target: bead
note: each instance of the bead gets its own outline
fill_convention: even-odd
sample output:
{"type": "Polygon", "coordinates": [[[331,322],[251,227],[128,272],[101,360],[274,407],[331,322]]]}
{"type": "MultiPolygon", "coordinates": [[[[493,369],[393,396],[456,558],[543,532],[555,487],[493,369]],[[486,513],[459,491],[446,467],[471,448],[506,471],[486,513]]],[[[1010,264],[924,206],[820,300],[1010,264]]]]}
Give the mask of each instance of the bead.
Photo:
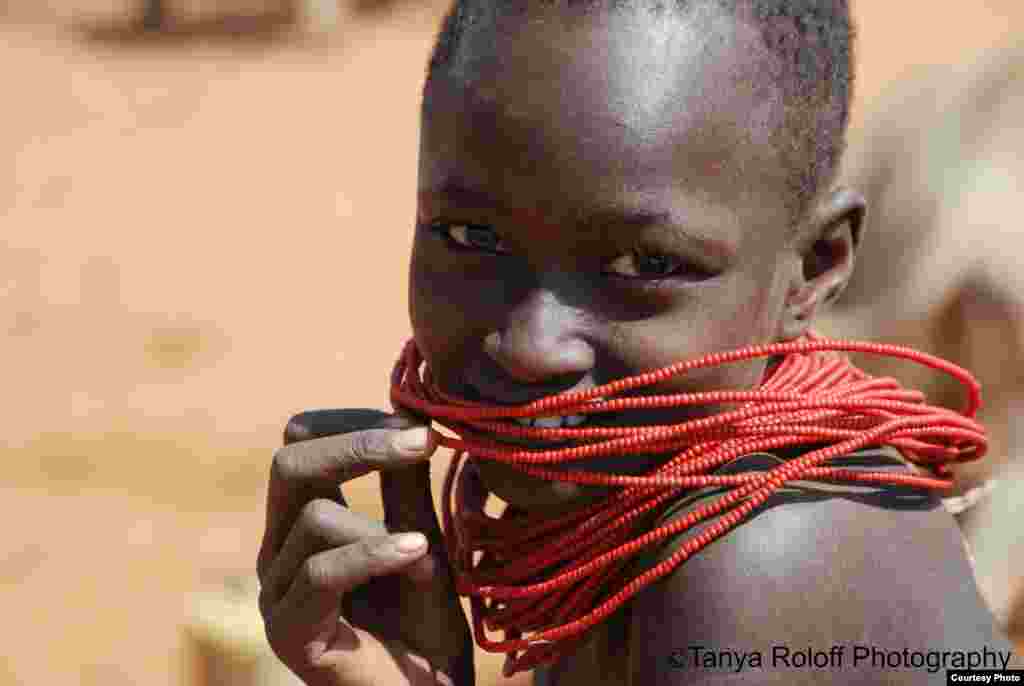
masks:
{"type": "Polygon", "coordinates": [[[391,374],[392,404],[420,411],[458,436],[442,436],[440,444],[456,451],[444,482],[442,520],[458,594],[470,597],[475,641],[485,650],[506,653],[506,675],[555,661],[578,643],[584,632],[605,619],[624,602],[735,527],[786,483],[798,480],[839,481],[941,490],[949,488],[950,464],[982,458],[988,446],[984,428],[973,419],[981,401],[979,385],[968,372],[947,361],[900,346],[828,339],[810,333],[802,339],[712,354],[586,390],[543,398],[522,406],[494,407],[449,396],[438,389],[413,339],[407,342],[391,374]],[[523,514],[503,519],[466,510],[463,466],[470,455],[506,463],[537,478],[613,487],[619,490],[605,500],[549,521],[523,514]],[[960,413],[927,404],[922,393],[902,388],[892,378],[873,378],[852,365],[844,354],[849,351],[897,357],[952,376],[966,389],[966,404],[960,413]],[[768,356],[783,356],[758,390],[720,390],[686,394],[614,397],[694,370],[768,356]],[[552,428],[526,427],[502,420],[560,414],[619,412],[647,408],[733,404],[735,409],[669,426],[552,428]],[[913,462],[930,468],[935,477],[883,472],[860,472],[828,466],[830,459],[873,445],[892,445],[913,462]],[[579,471],[566,473],[546,467],[587,458],[678,451],[654,472],[639,476],[579,471]],[[638,530],[641,516],[655,513],[686,489],[721,487],[726,492],[681,518],[650,531],[638,530]],[[829,444],[766,471],[719,475],[711,472],[743,455],[810,443],[829,444]],[[671,556],[633,579],[623,577],[626,563],[645,548],[704,523],[709,525],[683,542],[671,556]],[[575,440],[580,444],[547,450],[531,450],[500,443],[490,437],[502,435],[545,441],[575,440]],[[598,605],[596,600],[604,589],[618,589],[598,605]],[[489,640],[487,631],[504,632],[505,640],[489,640]]]}

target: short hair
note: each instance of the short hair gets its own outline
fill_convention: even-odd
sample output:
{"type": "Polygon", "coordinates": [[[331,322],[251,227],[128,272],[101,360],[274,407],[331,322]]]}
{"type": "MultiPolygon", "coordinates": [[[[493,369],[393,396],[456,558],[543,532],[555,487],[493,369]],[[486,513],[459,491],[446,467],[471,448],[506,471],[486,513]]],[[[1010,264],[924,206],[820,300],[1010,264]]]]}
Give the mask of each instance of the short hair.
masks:
{"type": "Polygon", "coordinates": [[[786,111],[781,154],[787,169],[790,191],[789,204],[794,224],[801,220],[820,190],[834,181],[844,149],[853,93],[853,52],[854,30],[848,0],[517,0],[454,0],[444,20],[428,64],[426,89],[438,75],[447,73],[454,63],[463,37],[471,27],[488,23],[488,15],[514,5],[520,10],[533,1],[549,4],[594,5],[604,2],[608,9],[686,10],[697,4],[713,4],[755,23],[766,47],[781,60],[782,70],[774,78],[783,96],[786,111]]]}

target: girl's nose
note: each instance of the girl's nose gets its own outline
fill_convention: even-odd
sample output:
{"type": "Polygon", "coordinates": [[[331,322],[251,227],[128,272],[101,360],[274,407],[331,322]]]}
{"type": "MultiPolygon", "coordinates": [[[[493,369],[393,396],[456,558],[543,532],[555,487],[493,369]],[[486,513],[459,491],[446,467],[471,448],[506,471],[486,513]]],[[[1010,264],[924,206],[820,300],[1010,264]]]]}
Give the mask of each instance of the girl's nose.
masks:
{"type": "Polygon", "coordinates": [[[584,336],[585,319],[579,311],[560,302],[552,292],[538,288],[510,312],[506,327],[485,337],[484,348],[487,354],[512,377],[523,383],[538,384],[550,379],[585,373],[591,370],[595,362],[595,352],[584,336]]]}

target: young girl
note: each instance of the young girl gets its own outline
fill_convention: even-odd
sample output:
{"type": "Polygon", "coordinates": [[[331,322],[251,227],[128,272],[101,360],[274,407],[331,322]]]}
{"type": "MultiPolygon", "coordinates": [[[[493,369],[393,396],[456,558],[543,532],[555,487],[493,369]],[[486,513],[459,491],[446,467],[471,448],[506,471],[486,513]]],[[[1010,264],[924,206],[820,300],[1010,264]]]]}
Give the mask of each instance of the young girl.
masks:
{"type": "MultiPolygon", "coordinates": [[[[451,9],[431,62],[423,103],[418,202],[409,291],[415,347],[429,370],[430,397],[514,408],[556,394],[581,391],[711,353],[806,338],[816,313],[840,292],[851,273],[865,203],[859,193],[834,186],[851,99],[850,19],[845,0],[594,0],[590,2],[464,0],[451,9]]],[[[949,668],[977,653],[988,667],[1005,667],[1010,653],[978,596],[954,521],[924,490],[828,483],[776,493],[736,526],[552,653],[547,639],[530,643],[539,683],[563,685],[749,683],[935,683],[932,655],[949,668]]],[[[311,412],[292,419],[271,470],[266,531],[258,562],[267,635],[278,656],[309,685],[473,684],[473,637],[458,602],[473,564],[458,536],[443,537],[433,508],[427,462],[440,436],[421,424],[435,416],[405,391],[398,416],[363,409],[311,412]],[[387,522],[369,521],[346,508],[338,484],[379,469],[387,522]],[[452,572],[447,544],[463,568],[452,572]]],[[[490,493],[507,503],[510,522],[532,527],[610,500],[613,488],[530,474],[479,449],[460,481],[460,506],[472,514],[490,493]]],[[[623,394],[631,397],[764,387],[785,361],[771,356],[693,370],[623,394]]],[[[577,413],[535,421],[539,427],[597,428],[673,425],[735,407],[721,404],[577,413]]],[[[645,454],[604,455],[548,467],[562,474],[648,474],[680,452],[662,447],[645,454]]],[[[687,489],[642,524],[650,529],[692,514],[721,489],[687,489]]],[[[849,469],[912,476],[923,471],[890,450],[858,454],[849,469]]],[[[506,420],[489,433],[477,427],[478,444],[510,450],[546,447],[535,430],[509,439],[516,422],[506,420]]],[[[714,474],[760,474],[812,448],[737,459],[714,474]]],[[[685,541],[671,537],[630,562],[637,573],[669,558],[685,541]]],[[[490,569],[516,565],[497,548],[490,569]]],[[[515,644],[510,672],[526,665],[515,644]]],[[[555,606],[540,614],[559,626],[555,606]]]]}

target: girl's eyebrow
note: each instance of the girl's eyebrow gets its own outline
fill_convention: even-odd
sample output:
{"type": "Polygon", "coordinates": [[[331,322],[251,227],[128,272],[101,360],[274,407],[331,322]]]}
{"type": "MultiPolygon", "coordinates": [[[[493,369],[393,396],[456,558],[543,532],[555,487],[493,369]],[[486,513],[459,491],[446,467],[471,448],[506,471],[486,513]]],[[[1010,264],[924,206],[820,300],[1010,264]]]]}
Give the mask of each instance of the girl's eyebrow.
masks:
{"type": "Polygon", "coordinates": [[[482,210],[493,210],[520,221],[535,222],[539,220],[538,213],[534,210],[513,207],[501,201],[497,197],[482,189],[471,186],[457,179],[449,177],[439,185],[421,190],[418,194],[419,204],[423,207],[436,207],[438,199],[462,208],[482,210]]]}
{"type": "Polygon", "coordinates": [[[474,206],[489,206],[493,207],[498,205],[497,200],[485,191],[468,186],[460,182],[452,180],[447,180],[437,188],[425,190],[425,193],[446,197],[461,203],[474,206]]]}
{"type": "Polygon", "coordinates": [[[439,198],[443,198],[445,201],[469,208],[494,209],[507,214],[523,214],[522,210],[517,211],[501,202],[495,197],[486,191],[476,188],[454,179],[449,178],[438,186],[424,189],[418,193],[421,204],[429,204],[439,198]]]}
{"type": "Polygon", "coordinates": [[[732,232],[726,227],[732,224],[723,217],[715,226],[721,225],[721,236],[714,236],[693,229],[690,222],[683,220],[672,210],[652,210],[644,208],[624,207],[611,207],[586,214],[577,224],[580,229],[590,232],[598,232],[609,227],[626,228],[636,231],[655,229],[665,232],[669,238],[696,247],[717,257],[728,259],[735,255],[739,247],[727,234],[732,232]]]}

